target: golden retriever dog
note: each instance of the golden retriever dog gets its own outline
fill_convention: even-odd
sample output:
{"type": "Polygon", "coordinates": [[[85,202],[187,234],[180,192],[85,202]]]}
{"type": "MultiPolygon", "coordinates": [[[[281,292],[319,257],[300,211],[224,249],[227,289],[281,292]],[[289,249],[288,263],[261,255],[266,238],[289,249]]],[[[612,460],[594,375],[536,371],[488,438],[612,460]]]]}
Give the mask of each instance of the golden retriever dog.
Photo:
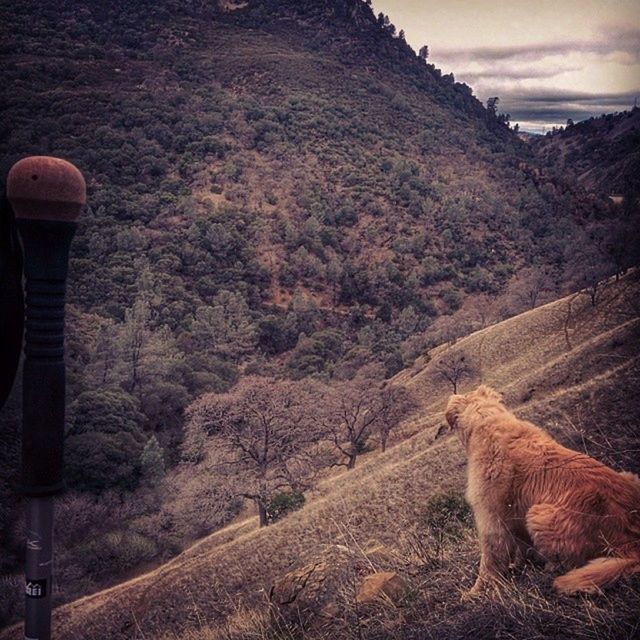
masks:
{"type": "Polygon", "coordinates": [[[468,484],[466,497],[473,510],[481,549],[479,576],[468,595],[473,595],[498,582],[510,565],[521,562],[532,549],[552,569],[573,569],[554,580],[554,589],[563,594],[594,593],[622,576],[640,571],[640,479],[632,473],[615,471],[587,455],[565,448],[541,429],[528,422],[520,420],[508,411],[497,392],[484,385],[469,393],[451,396],[445,413],[448,424],[455,430],[466,449],[468,460],[468,484]]]}

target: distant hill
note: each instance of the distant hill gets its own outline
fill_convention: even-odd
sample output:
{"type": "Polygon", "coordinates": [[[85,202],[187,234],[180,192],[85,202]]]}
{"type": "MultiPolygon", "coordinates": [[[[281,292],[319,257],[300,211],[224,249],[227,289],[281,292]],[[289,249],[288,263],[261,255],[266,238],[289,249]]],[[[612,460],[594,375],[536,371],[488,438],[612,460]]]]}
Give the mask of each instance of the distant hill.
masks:
{"type": "MultiPolygon", "coordinates": [[[[481,381],[500,390],[515,413],[544,427],[567,446],[581,450],[618,469],[639,472],[638,441],[640,319],[638,315],[639,274],[635,272],[616,282],[609,282],[600,303],[593,308],[587,295],[574,294],[467,336],[452,346],[432,350],[410,370],[399,373],[395,381],[407,383],[421,396],[421,409],[405,426],[406,439],[384,453],[370,453],[356,469],[328,478],[309,496],[308,505],[277,524],[258,531],[255,517],[206,538],[165,566],[123,584],[57,609],[54,630],[66,640],[139,637],[199,639],[249,638],[251,633],[262,633],[268,617],[266,599],[272,581],[300,563],[340,544],[367,561],[370,570],[395,570],[412,588],[412,598],[400,611],[386,606],[333,613],[338,620],[358,619],[361,638],[428,638],[491,637],[500,629],[508,629],[512,636],[534,635],[576,637],[588,626],[592,638],[631,638],[637,621],[638,594],[636,582],[611,589],[606,596],[562,600],[550,590],[551,576],[532,568],[514,577],[513,587],[501,601],[459,602],[460,592],[471,585],[478,558],[477,543],[467,521],[448,521],[454,533],[438,542],[431,525],[444,515],[433,511],[433,504],[453,506],[465,483],[465,458],[461,444],[454,435],[442,435],[442,410],[452,389],[437,373],[437,363],[446,354],[464,354],[477,362],[477,377],[463,381],[463,392],[481,381]]],[[[331,637],[351,638],[353,627],[342,626],[342,633],[331,637]]],[[[18,632],[2,634],[2,638],[18,638],[18,632]]]]}
{"type": "Polygon", "coordinates": [[[574,178],[588,191],[600,194],[625,196],[629,199],[638,197],[640,193],[640,108],[635,108],[631,111],[614,114],[609,114],[568,125],[558,132],[535,140],[534,147],[537,156],[548,166],[554,167],[557,171],[574,178]]]}
{"type": "Polygon", "coordinates": [[[541,136],[543,134],[539,134],[531,133],[523,131],[519,131],[518,134],[519,139],[520,139],[526,142],[532,142],[538,140],[541,136]]]}

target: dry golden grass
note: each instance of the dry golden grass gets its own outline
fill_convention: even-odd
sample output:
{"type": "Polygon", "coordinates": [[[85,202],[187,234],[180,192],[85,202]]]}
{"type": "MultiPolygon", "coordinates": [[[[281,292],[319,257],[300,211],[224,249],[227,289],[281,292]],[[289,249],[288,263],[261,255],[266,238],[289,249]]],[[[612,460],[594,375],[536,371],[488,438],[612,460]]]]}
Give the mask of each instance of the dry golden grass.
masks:
{"type": "MultiPolygon", "coordinates": [[[[456,522],[454,534],[442,536],[429,528],[428,499],[452,492],[460,496],[465,484],[465,457],[458,440],[449,435],[436,438],[450,390],[435,372],[436,351],[397,377],[417,389],[423,408],[405,429],[415,434],[383,453],[368,453],[354,470],[326,478],[308,498],[306,507],[268,528],[258,530],[254,518],[204,539],[166,565],[133,580],[59,608],[55,613],[54,626],[59,638],[93,640],[132,638],[192,640],[286,639],[287,631],[269,628],[267,595],[272,581],[323,548],[339,544],[365,557],[373,569],[397,571],[409,584],[413,595],[404,607],[381,606],[374,610],[353,607],[344,613],[344,625],[334,638],[538,638],[557,637],[629,639],[638,632],[637,615],[640,605],[637,582],[624,582],[603,596],[569,599],[556,597],[551,588],[551,577],[532,567],[511,579],[499,599],[461,603],[459,594],[472,584],[479,556],[473,528],[465,521],[456,522]]],[[[482,381],[502,391],[515,414],[540,424],[569,446],[584,450],[614,467],[638,471],[638,434],[640,323],[632,307],[640,289],[635,272],[609,287],[605,298],[595,310],[584,295],[565,298],[470,335],[449,348],[472,354],[480,364],[480,376],[463,384],[464,389],[482,381]]],[[[353,601],[353,593],[344,593],[341,600],[345,608],[353,601]]],[[[3,634],[2,638],[20,637],[17,629],[3,634]]]]}

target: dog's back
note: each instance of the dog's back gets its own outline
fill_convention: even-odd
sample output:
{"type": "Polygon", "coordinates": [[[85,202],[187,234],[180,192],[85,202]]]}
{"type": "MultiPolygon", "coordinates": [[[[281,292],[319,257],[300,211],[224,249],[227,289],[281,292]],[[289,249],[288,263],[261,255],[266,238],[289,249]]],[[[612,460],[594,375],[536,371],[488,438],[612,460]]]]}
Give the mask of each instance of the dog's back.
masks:
{"type": "Polygon", "coordinates": [[[451,396],[446,412],[446,419],[458,434],[466,448],[469,460],[469,480],[467,495],[474,510],[483,554],[480,573],[473,592],[504,570],[513,551],[511,540],[518,538],[525,527],[536,550],[551,563],[579,567],[554,581],[557,590],[564,593],[592,592],[624,575],[640,571],[640,479],[633,473],[616,471],[583,453],[566,448],[541,429],[528,422],[520,420],[505,407],[499,394],[487,387],[481,386],[475,392],[451,396]]]}

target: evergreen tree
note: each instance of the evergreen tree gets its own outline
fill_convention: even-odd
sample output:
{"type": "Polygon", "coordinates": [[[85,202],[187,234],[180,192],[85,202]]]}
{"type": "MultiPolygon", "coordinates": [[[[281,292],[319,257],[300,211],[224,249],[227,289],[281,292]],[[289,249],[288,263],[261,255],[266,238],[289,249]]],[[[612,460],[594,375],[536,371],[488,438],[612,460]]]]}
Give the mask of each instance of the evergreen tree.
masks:
{"type": "Polygon", "coordinates": [[[143,419],[139,409],[139,404],[136,398],[122,390],[106,391],[83,392],[71,406],[71,424],[66,439],[65,463],[70,486],[80,490],[98,492],[111,488],[130,489],[134,488],[138,480],[140,458],[145,442],[145,437],[140,425],[143,419]]]}
{"type": "Polygon", "coordinates": [[[147,442],[140,456],[140,468],[142,480],[153,487],[160,482],[164,476],[165,472],[165,463],[163,450],[158,441],[155,435],[152,435],[147,442]]]}
{"type": "Polygon", "coordinates": [[[224,290],[216,295],[210,306],[202,306],[197,309],[192,326],[193,335],[196,348],[205,354],[235,361],[239,360],[245,355],[252,352],[257,344],[258,332],[251,316],[249,308],[242,295],[224,290]]]}
{"type": "Polygon", "coordinates": [[[114,322],[109,319],[105,319],[101,324],[96,337],[89,367],[87,373],[93,384],[100,387],[105,387],[115,382],[114,377],[114,370],[118,359],[117,342],[117,328],[114,322]]]}
{"type": "Polygon", "coordinates": [[[142,298],[138,298],[132,307],[125,311],[125,320],[121,334],[121,343],[123,360],[127,370],[127,390],[133,393],[140,383],[140,371],[145,348],[150,339],[149,318],[150,311],[148,302],[142,298]]]}

